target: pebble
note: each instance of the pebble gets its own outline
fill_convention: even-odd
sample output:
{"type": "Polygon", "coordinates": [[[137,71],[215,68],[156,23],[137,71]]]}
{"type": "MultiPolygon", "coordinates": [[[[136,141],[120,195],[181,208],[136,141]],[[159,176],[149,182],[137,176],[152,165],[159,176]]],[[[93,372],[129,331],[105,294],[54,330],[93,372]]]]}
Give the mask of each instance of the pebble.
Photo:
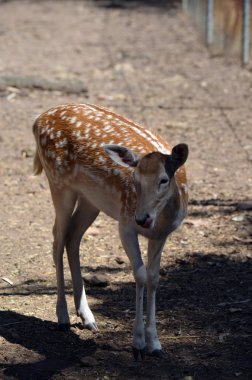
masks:
{"type": "Polygon", "coordinates": [[[93,367],[98,365],[98,361],[94,357],[90,356],[87,356],[80,359],[80,360],[83,366],[88,367],[93,367]]]}
{"type": "Polygon", "coordinates": [[[125,261],[120,257],[116,257],[115,260],[119,265],[121,265],[125,263],[125,261]]]}
{"type": "Polygon", "coordinates": [[[108,277],[104,274],[88,274],[84,276],[84,281],[88,284],[92,286],[101,287],[105,287],[109,285],[109,281],[108,277]]]}

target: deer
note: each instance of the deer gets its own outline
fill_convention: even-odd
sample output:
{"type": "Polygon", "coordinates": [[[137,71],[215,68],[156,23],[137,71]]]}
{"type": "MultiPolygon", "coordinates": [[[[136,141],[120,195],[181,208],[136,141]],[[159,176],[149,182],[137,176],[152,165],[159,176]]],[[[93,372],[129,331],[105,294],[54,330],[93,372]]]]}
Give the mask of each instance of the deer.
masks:
{"type": "Polygon", "coordinates": [[[185,164],[188,157],[188,144],[177,144],[173,148],[158,134],[102,106],[87,104],[68,104],[54,107],[38,116],[34,123],[33,128],[36,144],[36,150],[34,160],[34,174],[38,175],[44,170],[48,181],[55,210],[55,222],[53,228],[53,257],[56,269],[57,291],[56,312],[59,330],[69,330],[70,321],[65,294],[64,283],[63,253],[66,249],[72,280],[74,299],[77,314],[81,319],[85,327],[93,331],[97,330],[97,324],[88,303],[80,266],[79,250],[81,239],[101,211],[118,222],[120,239],[131,265],[136,286],[136,299],[132,349],[135,360],[143,359],[146,352],[156,357],[161,357],[165,355],[158,337],[156,323],[156,292],[158,286],[161,254],[168,236],[179,227],[187,213],[188,191],[185,164]],[[143,261],[138,239],[140,234],[148,240],[146,266],[143,261]],[[145,323],[143,302],[145,286],[147,289],[147,314],[145,323]]]}

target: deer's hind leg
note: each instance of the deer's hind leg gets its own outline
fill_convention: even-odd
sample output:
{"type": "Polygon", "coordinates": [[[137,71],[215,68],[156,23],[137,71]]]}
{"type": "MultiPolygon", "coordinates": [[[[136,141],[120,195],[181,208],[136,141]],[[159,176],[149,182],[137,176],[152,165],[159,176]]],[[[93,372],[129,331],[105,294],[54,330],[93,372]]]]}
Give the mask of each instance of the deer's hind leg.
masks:
{"type": "Polygon", "coordinates": [[[69,227],[72,214],[74,210],[77,198],[77,195],[71,189],[65,188],[58,188],[50,183],[50,186],[52,198],[55,209],[55,223],[53,229],[53,234],[54,238],[53,245],[53,257],[56,269],[57,289],[57,299],[56,312],[58,319],[59,328],[62,330],[65,330],[69,328],[70,323],[65,294],[64,274],[63,261],[64,248],[66,239],[67,231],[69,227]]]}
{"type": "Polygon", "coordinates": [[[87,301],[85,289],[81,274],[79,251],[80,243],[83,235],[99,214],[99,210],[83,197],[79,195],[77,206],[71,218],[71,222],[69,226],[67,235],[66,246],[69,264],[71,272],[73,285],[75,305],[77,313],[81,318],[85,327],[91,330],[96,330],[97,326],[93,314],[90,309],[87,301]]]}

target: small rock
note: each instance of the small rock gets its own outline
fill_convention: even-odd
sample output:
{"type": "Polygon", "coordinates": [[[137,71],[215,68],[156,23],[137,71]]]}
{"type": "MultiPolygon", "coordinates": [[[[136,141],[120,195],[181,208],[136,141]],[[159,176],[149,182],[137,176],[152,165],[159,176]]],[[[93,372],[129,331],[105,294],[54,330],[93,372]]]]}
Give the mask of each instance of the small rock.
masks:
{"type": "Polygon", "coordinates": [[[120,257],[116,257],[115,260],[119,265],[121,265],[125,263],[125,261],[120,257]]]}
{"type": "Polygon", "coordinates": [[[182,239],[181,241],[180,239],[180,243],[183,245],[188,245],[189,243],[186,239],[182,239]]]}
{"type": "Polygon", "coordinates": [[[15,93],[11,93],[7,95],[6,99],[11,102],[12,101],[16,98],[16,94],[15,93]]]}
{"type": "Polygon", "coordinates": [[[165,127],[169,128],[173,129],[171,128],[178,129],[190,129],[190,125],[188,123],[180,121],[179,121],[170,120],[165,123],[165,127]]]}
{"type": "Polygon", "coordinates": [[[108,286],[109,285],[109,281],[108,277],[104,274],[88,274],[84,276],[84,281],[91,286],[104,287],[108,286]]]}
{"type": "Polygon", "coordinates": [[[230,309],[229,307],[229,312],[232,313],[236,313],[242,311],[242,309],[240,308],[231,307],[230,309]]]}
{"type": "Polygon", "coordinates": [[[104,344],[101,346],[103,350],[112,351],[120,351],[122,350],[120,346],[113,342],[104,344]]]}
{"type": "Polygon", "coordinates": [[[126,62],[124,63],[119,63],[114,66],[115,73],[116,72],[134,72],[134,68],[132,64],[126,62]]]}
{"type": "Polygon", "coordinates": [[[219,335],[219,342],[224,342],[226,339],[230,334],[228,333],[222,333],[220,334],[219,335]]]}
{"type": "Polygon", "coordinates": [[[90,356],[86,356],[86,357],[81,358],[81,360],[80,360],[83,366],[88,367],[93,367],[98,365],[98,361],[94,357],[90,356]]]}
{"type": "Polygon", "coordinates": [[[245,220],[245,215],[246,214],[242,213],[237,215],[233,217],[232,216],[232,221],[241,222],[245,220]]]}
{"type": "Polygon", "coordinates": [[[21,152],[22,157],[25,158],[29,158],[34,157],[34,150],[33,150],[29,148],[25,149],[24,148],[21,152]]]}

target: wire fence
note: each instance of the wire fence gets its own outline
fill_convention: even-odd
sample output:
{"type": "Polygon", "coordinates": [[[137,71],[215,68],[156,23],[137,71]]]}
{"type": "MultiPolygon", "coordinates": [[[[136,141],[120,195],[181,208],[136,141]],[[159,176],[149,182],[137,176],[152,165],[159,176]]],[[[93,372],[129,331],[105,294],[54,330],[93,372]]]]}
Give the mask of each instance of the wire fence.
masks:
{"type": "Polygon", "coordinates": [[[241,62],[245,65],[249,63],[250,59],[250,52],[252,48],[252,30],[251,25],[252,13],[252,9],[250,0],[182,0],[183,8],[192,18],[203,39],[209,47],[210,50],[213,55],[218,55],[222,54],[226,56],[240,56],[241,62]]]}

